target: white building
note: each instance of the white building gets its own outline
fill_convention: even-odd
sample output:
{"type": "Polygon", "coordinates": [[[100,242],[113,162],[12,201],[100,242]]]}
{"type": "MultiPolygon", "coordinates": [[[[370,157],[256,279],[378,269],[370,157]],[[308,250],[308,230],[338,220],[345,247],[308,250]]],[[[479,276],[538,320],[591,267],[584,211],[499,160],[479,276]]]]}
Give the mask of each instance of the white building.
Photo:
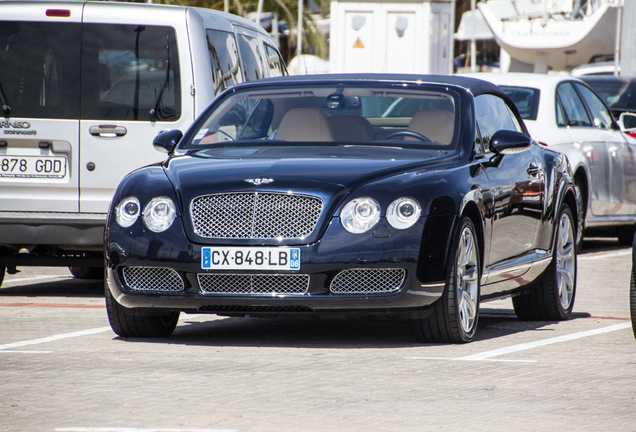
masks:
{"type": "Polygon", "coordinates": [[[455,18],[455,0],[425,0],[375,1],[331,0],[330,48],[330,72],[335,73],[362,73],[366,72],[381,73],[453,74],[453,38],[455,18]]]}

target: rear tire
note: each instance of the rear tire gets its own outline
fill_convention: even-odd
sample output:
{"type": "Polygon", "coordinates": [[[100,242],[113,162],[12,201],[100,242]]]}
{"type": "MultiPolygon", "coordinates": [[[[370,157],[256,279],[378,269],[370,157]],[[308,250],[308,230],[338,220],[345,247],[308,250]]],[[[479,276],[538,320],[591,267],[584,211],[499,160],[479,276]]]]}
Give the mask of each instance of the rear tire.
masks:
{"type": "Polygon", "coordinates": [[[170,336],[173,332],[177,324],[179,318],[180,312],[170,312],[166,314],[162,314],[145,316],[137,316],[127,313],[128,309],[120,305],[112,296],[107,284],[105,284],[105,298],[108,317],[111,327],[116,334],[124,338],[157,338],[170,336]]]}
{"type": "Polygon", "coordinates": [[[7,269],[3,266],[0,266],[0,287],[1,287],[5,276],[6,270],[7,269]]]}
{"type": "Polygon", "coordinates": [[[480,262],[477,236],[473,223],[469,218],[463,217],[460,222],[459,229],[452,245],[449,263],[449,267],[445,289],[443,295],[436,303],[430,316],[425,318],[410,320],[411,331],[415,339],[420,342],[449,343],[465,343],[473,340],[478,325],[480,285],[480,262]]]}
{"type": "Polygon", "coordinates": [[[576,202],[577,204],[577,219],[576,242],[576,251],[579,252],[582,250],[583,244],[583,236],[585,228],[585,213],[587,209],[587,199],[583,197],[583,189],[575,182],[575,190],[577,198],[576,202]]]}
{"type": "Polygon", "coordinates": [[[530,291],[512,298],[513,306],[518,318],[524,320],[534,320],[557,321],[568,319],[573,309],[576,291],[576,244],[575,229],[571,210],[567,205],[563,204],[560,211],[554,237],[553,258],[546,270],[533,282],[529,285],[530,291]]]}

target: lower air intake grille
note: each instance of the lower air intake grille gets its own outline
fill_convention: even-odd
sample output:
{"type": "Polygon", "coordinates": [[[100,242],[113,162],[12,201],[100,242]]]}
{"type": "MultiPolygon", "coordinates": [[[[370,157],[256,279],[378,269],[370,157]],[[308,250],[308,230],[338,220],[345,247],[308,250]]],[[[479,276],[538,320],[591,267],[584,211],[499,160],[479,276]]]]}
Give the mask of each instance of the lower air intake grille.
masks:
{"type": "Polygon", "coordinates": [[[182,279],[175,270],[167,268],[145,267],[123,267],[123,275],[126,286],[131,290],[136,291],[169,292],[176,292],[183,291],[185,287],[182,279]]]}
{"type": "Polygon", "coordinates": [[[404,282],[406,274],[406,270],[402,269],[382,269],[350,269],[342,271],[336,275],[331,284],[330,291],[335,294],[378,294],[395,292],[399,290],[404,282]]]}
{"type": "Polygon", "coordinates": [[[309,275],[297,274],[213,274],[203,273],[198,275],[199,284],[203,293],[210,294],[253,295],[302,295],[307,292],[309,284],[309,275]]]}

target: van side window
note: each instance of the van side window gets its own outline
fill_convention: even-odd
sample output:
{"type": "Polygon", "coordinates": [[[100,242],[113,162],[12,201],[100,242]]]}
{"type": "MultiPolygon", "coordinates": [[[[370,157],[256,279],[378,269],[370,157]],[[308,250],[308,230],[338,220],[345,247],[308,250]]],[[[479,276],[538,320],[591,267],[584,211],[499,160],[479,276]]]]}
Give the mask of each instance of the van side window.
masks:
{"type": "MultiPolygon", "coordinates": [[[[80,40],[81,28],[79,23],[23,22],[2,21],[0,28],[0,84],[6,103],[11,109],[9,113],[11,117],[45,118],[54,119],[77,119],[79,112],[79,94],[80,40]]],[[[0,119],[5,117],[0,109],[0,119]]]]}
{"type": "Polygon", "coordinates": [[[257,80],[265,77],[263,66],[264,63],[260,45],[258,39],[240,34],[238,36],[239,48],[243,62],[243,66],[245,75],[245,81],[257,80]]]}
{"type": "Polygon", "coordinates": [[[175,39],[175,31],[172,27],[156,26],[101,24],[84,24],[82,48],[81,118],[96,120],[175,121],[181,117],[181,87],[178,50],[175,39]]]}
{"type": "Polygon", "coordinates": [[[216,95],[228,88],[239,83],[243,82],[243,80],[236,41],[232,33],[207,29],[206,34],[210,62],[212,70],[215,94],[216,95]]]}
{"type": "Polygon", "coordinates": [[[271,77],[276,77],[285,75],[284,63],[276,49],[266,44],[264,44],[267,56],[267,62],[269,69],[270,74],[268,75],[271,77]]]}

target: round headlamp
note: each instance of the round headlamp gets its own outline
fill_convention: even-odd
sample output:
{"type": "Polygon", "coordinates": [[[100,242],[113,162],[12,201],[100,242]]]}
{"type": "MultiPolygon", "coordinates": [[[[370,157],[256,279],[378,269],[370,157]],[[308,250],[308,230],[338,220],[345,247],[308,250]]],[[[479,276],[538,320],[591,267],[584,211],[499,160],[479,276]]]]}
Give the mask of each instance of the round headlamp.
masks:
{"type": "Polygon", "coordinates": [[[176,209],[175,205],[171,199],[162,195],[161,197],[156,197],[149,201],[144,210],[143,219],[146,226],[153,232],[162,232],[168,229],[172,224],[176,216],[176,209]]]}
{"type": "Polygon", "coordinates": [[[374,199],[366,197],[354,199],[345,205],[341,213],[341,223],[346,230],[352,233],[364,233],[373,227],[378,221],[380,217],[380,206],[374,199]]]}
{"type": "Polygon", "coordinates": [[[402,197],[392,202],[388,207],[386,216],[391,226],[397,229],[405,229],[410,227],[416,223],[419,218],[421,213],[421,209],[417,201],[411,198],[402,197]]]}
{"type": "Polygon", "coordinates": [[[117,223],[122,227],[126,228],[132,226],[136,221],[140,213],[140,204],[138,199],[134,196],[128,196],[122,199],[115,209],[115,214],[117,223]]]}

